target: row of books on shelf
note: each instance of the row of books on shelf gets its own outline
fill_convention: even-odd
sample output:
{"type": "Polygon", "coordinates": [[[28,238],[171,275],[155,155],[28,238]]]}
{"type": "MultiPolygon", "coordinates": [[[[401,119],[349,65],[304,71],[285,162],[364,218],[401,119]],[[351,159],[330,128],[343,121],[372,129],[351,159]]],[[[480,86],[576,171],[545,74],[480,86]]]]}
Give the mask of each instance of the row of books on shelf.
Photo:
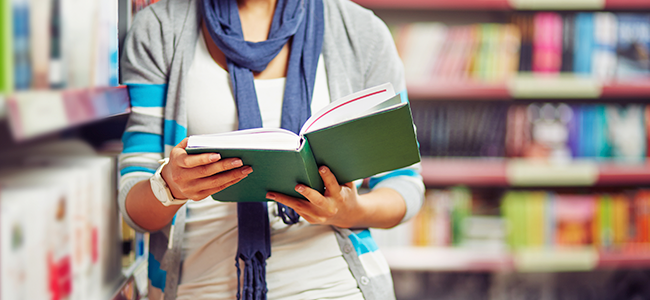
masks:
{"type": "Polygon", "coordinates": [[[631,9],[646,9],[650,8],[650,3],[642,0],[584,0],[576,1],[548,0],[541,1],[539,0],[462,0],[454,1],[432,0],[408,0],[396,2],[389,0],[352,0],[365,7],[372,9],[391,9],[452,10],[468,11],[485,10],[577,10],[631,9]]]}
{"type": "Polygon", "coordinates": [[[637,13],[586,12],[572,13],[539,12],[535,13],[513,13],[508,24],[491,23],[455,26],[448,26],[441,23],[426,22],[397,25],[392,28],[398,50],[404,62],[407,80],[411,84],[423,84],[433,80],[502,82],[520,72],[531,72],[539,74],[558,74],[562,72],[596,78],[603,81],[636,79],[650,77],[650,15],[637,13]]]}
{"type": "Polygon", "coordinates": [[[2,154],[0,182],[0,280],[3,284],[0,293],[1,299],[108,299],[121,284],[119,280],[125,278],[124,270],[130,269],[136,261],[143,261],[147,250],[146,237],[137,234],[120,219],[116,202],[116,164],[115,153],[97,153],[85,143],[64,141],[43,146],[26,148],[2,154]]]}
{"type": "Polygon", "coordinates": [[[650,240],[650,190],[639,190],[631,193],[577,194],[565,194],[542,191],[523,192],[519,191],[510,191],[504,195],[501,206],[501,213],[508,227],[507,242],[512,248],[568,247],[592,245],[599,249],[615,250],[620,251],[649,250],[650,240]]]}
{"type": "Polygon", "coordinates": [[[116,86],[118,82],[118,1],[104,0],[88,0],[84,1],[66,0],[7,0],[0,2],[0,18],[3,23],[0,29],[0,94],[7,94],[17,90],[38,89],[78,89],[94,87],[116,86]]]}
{"type": "Polygon", "coordinates": [[[412,111],[422,156],[463,157],[518,157],[541,158],[558,161],[568,161],[574,158],[590,158],[598,160],[617,160],[629,162],[641,162],[645,160],[648,142],[647,127],[650,123],[650,107],[640,104],[583,104],[546,103],[516,104],[492,103],[434,103],[412,102],[412,111]]]}
{"type": "Polygon", "coordinates": [[[605,192],[544,191],[514,190],[506,191],[500,195],[483,195],[461,186],[446,189],[428,190],[422,209],[416,217],[392,234],[379,234],[379,243],[389,247],[425,246],[432,247],[454,247],[501,252],[537,249],[544,250],[581,249],[590,248],[603,252],[632,253],[650,253],[650,191],[645,189],[605,192]]]}

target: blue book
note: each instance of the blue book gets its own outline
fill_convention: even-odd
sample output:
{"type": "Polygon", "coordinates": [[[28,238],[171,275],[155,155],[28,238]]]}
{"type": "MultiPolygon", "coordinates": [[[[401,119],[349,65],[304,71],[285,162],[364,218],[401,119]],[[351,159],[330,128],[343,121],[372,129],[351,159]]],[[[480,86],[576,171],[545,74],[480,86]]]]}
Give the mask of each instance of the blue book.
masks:
{"type": "Polygon", "coordinates": [[[611,146],[607,137],[608,131],[606,111],[606,106],[601,104],[594,107],[594,122],[593,131],[595,151],[594,156],[600,158],[605,158],[611,156],[611,146]]]}
{"type": "Polygon", "coordinates": [[[16,90],[20,90],[29,89],[31,86],[31,71],[30,56],[29,33],[29,0],[12,0],[13,24],[13,47],[14,69],[14,82],[16,90]]]}
{"type": "Polygon", "coordinates": [[[618,19],[618,40],[616,52],[618,57],[616,71],[617,77],[624,78],[650,76],[650,59],[648,55],[650,52],[650,15],[646,14],[622,13],[617,15],[618,19]]]}
{"type": "Polygon", "coordinates": [[[592,70],[591,66],[593,49],[594,49],[594,13],[577,13],[575,19],[575,40],[574,51],[574,72],[577,74],[591,74],[592,70]]]}
{"type": "Polygon", "coordinates": [[[579,157],[595,157],[593,133],[594,129],[594,122],[593,121],[594,109],[593,105],[584,105],[581,107],[580,142],[580,146],[579,157]]]}
{"type": "Polygon", "coordinates": [[[569,120],[567,124],[568,134],[568,138],[567,145],[570,150],[572,158],[579,157],[579,149],[580,137],[581,139],[580,132],[580,122],[581,117],[580,112],[580,105],[571,105],[570,107],[572,112],[572,116],[570,120],[569,120]]]}

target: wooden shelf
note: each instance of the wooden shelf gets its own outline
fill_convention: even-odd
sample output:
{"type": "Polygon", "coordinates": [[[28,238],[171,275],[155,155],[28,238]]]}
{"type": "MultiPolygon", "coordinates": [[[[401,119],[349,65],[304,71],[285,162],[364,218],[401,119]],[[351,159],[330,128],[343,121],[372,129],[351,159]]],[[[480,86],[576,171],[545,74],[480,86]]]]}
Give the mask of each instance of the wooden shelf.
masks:
{"type": "Polygon", "coordinates": [[[410,99],[415,101],[424,100],[495,100],[510,101],[518,99],[607,99],[611,100],[626,99],[650,99],[650,79],[602,83],[590,78],[582,78],[569,75],[557,76],[538,76],[527,74],[518,76],[506,83],[486,83],[469,81],[465,82],[454,82],[433,80],[421,83],[408,83],[407,87],[410,99]]]}
{"type": "Polygon", "coordinates": [[[584,248],[557,250],[523,250],[514,252],[485,249],[473,249],[446,247],[389,247],[381,250],[392,270],[403,271],[492,272],[510,271],[529,272],[547,272],[588,271],[598,269],[613,269],[650,267],[650,252],[599,252],[592,248],[584,248]]]}
{"type": "Polygon", "coordinates": [[[512,8],[507,0],[458,0],[454,1],[438,0],[406,0],[402,1],[382,0],[352,0],[355,2],[365,7],[373,9],[420,9],[465,10],[482,10],[486,9],[495,10],[508,10],[512,8]]]}
{"type": "Polygon", "coordinates": [[[440,158],[422,157],[422,174],[425,185],[432,186],[466,185],[471,186],[496,186],[500,187],[515,186],[543,187],[548,186],[595,186],[628,185],[650,185],[650,163],[634,164],[611,162],[597,163],[593,161],[585,160],[576,161],[566,164],[553,164],[523,160],[467,158],[440,158]]]}
{"type": "Polygon", "coordinates": [[[506,179],[506,166],[504,160],[474,159],[441,159],[422,157],[422,174],[425,185],[434,186],[464,185],[475,186],[507,186],[508,182],[506,179]]]}
{"type": "Polygon", "coordinates": [[[467,82],[431,81],[431,82],[419,84],[408,84],[407,89],[410,100],[502,100],[506,101],[512,99],[506,85],[502,83],[493,83],[467,82]]]}
{"type": "Polygon", "coordinates": [[[483,249],[469,249],[445,247],[402,247],[398,248],[386,248],[381,250],[392,270],[413,271],[466,271],[485,272],[513,270],[513,259],[509,252],[497,251],[487,251],[483,249]]]}
{"type": "Polygon", "coordinates": [[[39,90],[19,92],[10,95],[6,97],[7,116],[15,141],[21,141],[84,124],[131,112],[127,88],[123,87],[112,87],[110,88],[103,88],[76,90],[39,90]]]}
{"type": "Polygon", "coordinates": [[[404,0],[400,1],[382,0],[352,0],[365,7],[372,9],[414,9],[459,10],[475,11],[478,10],[497,10],[501,11],[518,10],[646,10],[650,9],[650,2],[645,0],[585,0],[573,1],[551,0],[460,0],[453,1],[435,0],[404,0]]]}

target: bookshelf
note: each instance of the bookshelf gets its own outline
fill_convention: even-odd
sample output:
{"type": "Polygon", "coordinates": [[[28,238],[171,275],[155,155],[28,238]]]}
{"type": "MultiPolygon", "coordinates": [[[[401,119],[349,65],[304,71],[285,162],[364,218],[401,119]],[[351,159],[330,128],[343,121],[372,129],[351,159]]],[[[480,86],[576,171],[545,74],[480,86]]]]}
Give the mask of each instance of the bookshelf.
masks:
{"type": "MultiPolygon", "coordinates": [[[[610,210],[610,197],[624,197],[631,214],[638,220],[645,218],[633,213],[642,209],[637,205],[650,184],[650,167],[646,151],[633,159],[619,157],[611,152],[604,157],[596,154],[573,154],[562,158],[513,151],[511,132],[527,133],[516,137],[534,140],[537,121],[516,119],[511,113],[518,106],[528,117],[532,108],[563,105],[571,108],[573,117],[583,118],[582,109],[640,106],[647,108],[650,97],[650,76],[599,76],[572,73],[557,65],[553,71],[535,71],[530,65],[510,70],[507,77],[493,70],[493,77],[472,73],[481,57],[474,53],[468,57],[462,73],[443,72],[445,64],[425,55],[432,55],[441,59],[456,59],[446,47],[457,53],[480,52],[500,42],[509,43],[509,39],[488,40],[480,36],[490,36],[495,27],[506,33],[512,29],[502,25],[515,22],[519,16],[535,16],[541,13],[556,13],[562,17],[583,13],[602,13],[650,15],[650,2],[633,0],[574,1],[488,0],[433,1],[421,0],[389,1],[353,0],[359,4],[372,10],[389,25],[405,64],[408,90],[422,153],[422,174],[427,190],[427,199],[420,214],[409,222],[387,231],[377,230],[372,232],[395,275],[398,299],[427,299],[436,296],[451,298],[449,290],[485,282],[465,283],[466,274],[488,277],[487,288],[473,297],[457,292],[458,298],[478,298],[488,294],[490,299],[560,298],[556,285],[537,282],[529,286],[531,290],[545,290],[533,296],[513,293],[498,283],[500,277],[509,274],[512,286],[519,286],[529,274],[548,274],[556,280],[569,273],[586,278],[608,274],[621,274],[650,269],[650,250],[647,242],[632,234],[613,244],[603,244],[612,228],[602,224],[625,217],[610,210]],[[552,235],[562,233],[563,211],[546,208],[537,214],[541,206],[557,204],[556,200],[540,200],[540,195],[560,201],[578,195],[587,197],[592,209],[592,229],[583,229],[582,234],[593,235],[594,240],[568,246],[552,235]],[[483,224],[505,224],[497,230],[466,229],[479,219],[488,219],[483,224]],[[503,205],[509,195],[519,195],[522,207],[503,205]],[[449,37],[452,31],[456,40],[471,35],[475,40],[462,44],[449,37]],[[428,43],[412,36],[430,36],[437,43],[428,43]],[[540,243],[538,227],[544,227],[544,245],[540,243]],[[522,235],[535,237],[535,242],[518,240],[522,235]],[[497,136],[481,139],[476,137],[498,131],[497,136]],[[426,287],[440,282],[445,277],[445,286],[426,287]],[[511,208],[526,216],[517,219],[511,208]],[[430,69],[424,71],[421,64],[432,63],[430,69]],[[408,282],[400,283],[399,277],[407,278],[408,282]],[[415,281],[425,286],[418,289],[415,281]],[[512,130],[514,124],[522,130],[512,130]]],[[[602,294],[610,294],[633,281],[618,282],[612,277],[599,286],[602,294]]],[[[578,136],[606,131],[612,128],[583,123],[578,136]]],[[[647,150],[648,114],[643,114],[641,145],[647,150]]],[[[575,151],[571,143],[577,132],[562,131],[568,149],[575,151]]],[[[644,231],[636,221],[629,221],[630,232],[644,231]]],[[[567,44],[564,40],[555,44],[558,57],[565,49],[557,46],[567,44]]],[[[522,53],[522,34],[516,42],[519,57],[522,53]]],[[[502,49],[494,52],[502,65],[508,60],[499,56],[502,49]]],[[[611,297],[615,299],[632,298],[627,295],[611,297]]],[[[530,45],[528,55],[533,55],[535,47],[530,45]]],[[[563,293],[574,287],[564,287],[563,293]]]]}
{"type": "MultiPolygon", "coordinates": [[[[121,151],[120,137],[130,112],[130,101],[126,87],[119,85],[119,41],[126,34],[135,6],[128,0],[89,0],[85,1],[55,0],[0,0],[0,120],[0,154],[0,204],[4,212],[0,219],[3,286],[0,297],[4,299],[140,299],[147,294],[147,275],[148,237],[134,231],[123,222],[117,207],[117,156],[121,151]],[[29,199],[31,204],[21,204],[20,198],[29,199]]],[[[152,1],[138,1],[137,9],[145,6],[152,1]]]]}
{"type": "Polygon", "coordinates": [[[4,116],[0,115],[8,120],[14,139],[18,142],[33,139],[46,134],[69,129],[93,122],[98,122],[113,117],[130,113],[130,105],[128,93],[125,87],[106,87],[104,88],[80,89],[29,91],[21,91],[10,94],[5,101],[6,111],[4,116]]]}
{"type": "Polygon", "coordinates": [[[396,247],[386,249],[382,251],[392,269],[402,271],[477,272],[533,272],[556,271],[569,272],[618,269],[623,268],[650,268],[650,254],[644,253],[599,252],[591,248],[552,251],[544,250],[532,250],[515,252],[478,249],[472,249],[437,247],[396,247]]]}
{"type": "Polygon", "coordinates": [[[496,101],[512,101],[528,99],[560,99],[566,101],[586,99],[604,99],[610,101],[615,101],[636,99],[644,102],[650,100],[650,79],[632,80],[609,83],[604,83],[592,78],[577,78],[572,75],[536,78],[531,74],[519,74],[507,82],[495,83],[475,81],[433,81],[425,83],[413,83],[408,85],[409,99],[416,101],[447,100],[473,100],[496,101]]]}
{"type": "Polygon", "coordinates": [[[422,157],[422,174],[425,184],[432,187],[437,186],[463,185],[474,186],[523,187],[586,186],[609,186],[624,185],[631,186],[635,185],[644,186],[650,184],[650,165],[608,162],[599,163],[590,160],[578,162],[561,163],[557,164],[524,160],[508,159],[454,158],[449,159],[428,157],[422,157]],[[565,177],[555,178],[556,173],[564,173],[565,177]]]}
{"type": "Polygon", "coordinates": [[[621,10],[650,9],[650,3],[643,0],[598,0],[562,1],[510,0],[463,0],[455,1],[433,0],[407,0],[398,2],[387,0],[356,0],[353,1],[363,6],[373,9],[413,9],[446,10],[549,10],[587,10],[591,9],[600,10],[621,10]]]}

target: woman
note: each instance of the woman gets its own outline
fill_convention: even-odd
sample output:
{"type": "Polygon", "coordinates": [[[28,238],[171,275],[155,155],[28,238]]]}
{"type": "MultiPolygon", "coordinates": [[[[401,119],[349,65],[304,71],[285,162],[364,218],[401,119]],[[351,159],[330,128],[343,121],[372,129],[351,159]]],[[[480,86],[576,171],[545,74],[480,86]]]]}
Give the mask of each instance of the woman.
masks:
{"type": "Polygon", "coordinates": [[[398,91],[405,88],[402,66],[386,26],[370,12],[346,0],[163,0],[138,13],[126,41],[121,65],[123,82],[128,86],[133,108],[123,139],[124,151],[120,158],[120,208],[127,222],[138,230],[151,232],[149,264],[150,298],[155,299],[163,292],[165,299],[231,299],[241,296],[246,299],[337,299],[394,299],[389,270],[366,227],[390,228],[414,216],[422,202],[424,189],[417,165],[370,179],[371,192],[359,196],[354,183],[339,185],[334,175],[323,165],[319,170],[327,188],[324,195],[298,183],[295,190],[311,201],[307,202],[276,193],[266,194],[270,204],[237,204],[214,201],[208,196],[239,181],[254,171],[236,158],[221,159],[217,154],[188,155],[184,150],[187,135],[222,132],[254,127],[281,127],[296,131],[311,113],[342,96],[389,81],[398,91]],[[240,268],[243,273],[240,287],[240,268]]]}

